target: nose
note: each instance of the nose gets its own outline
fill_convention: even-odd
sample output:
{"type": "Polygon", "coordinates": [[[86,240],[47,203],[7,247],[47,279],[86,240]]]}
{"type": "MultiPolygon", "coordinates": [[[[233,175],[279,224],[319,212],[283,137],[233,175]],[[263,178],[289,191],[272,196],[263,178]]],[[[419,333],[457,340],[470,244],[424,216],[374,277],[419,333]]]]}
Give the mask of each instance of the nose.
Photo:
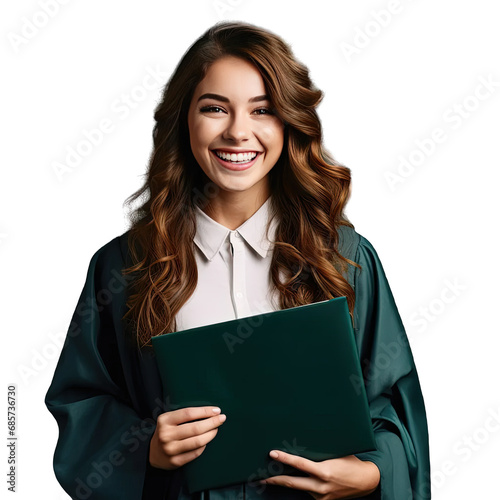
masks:
{"type": "Polygon", "coordinates": [[[228,120],[226,128],[223,135],[223,138],[232,140],[237,141],[241,141],[246,140],[250,137],[251,133],[251,122],[250,118],[243,112],[235,113],[230,116],[228,120]]]}

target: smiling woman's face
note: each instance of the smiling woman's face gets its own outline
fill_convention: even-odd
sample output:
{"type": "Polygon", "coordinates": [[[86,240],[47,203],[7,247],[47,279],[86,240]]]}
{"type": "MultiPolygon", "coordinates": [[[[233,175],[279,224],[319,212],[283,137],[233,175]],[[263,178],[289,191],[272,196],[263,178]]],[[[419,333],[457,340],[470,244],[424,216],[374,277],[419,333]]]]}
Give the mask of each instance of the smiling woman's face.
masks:
{"type": "Polygon", "coordinates": [[[263,202],[269,196],[268,174],[279,158],[284,145],[284,126],[282,120],[272,112],[272,104],[268,97],[262,77],[256,67],[248,61],[232,56],[226,56],[211,64],[205,77],[195,89],[188,113],[188,122],[191,149],[196,160],[205,173],[223,192],[244,192],[263,202]]]}

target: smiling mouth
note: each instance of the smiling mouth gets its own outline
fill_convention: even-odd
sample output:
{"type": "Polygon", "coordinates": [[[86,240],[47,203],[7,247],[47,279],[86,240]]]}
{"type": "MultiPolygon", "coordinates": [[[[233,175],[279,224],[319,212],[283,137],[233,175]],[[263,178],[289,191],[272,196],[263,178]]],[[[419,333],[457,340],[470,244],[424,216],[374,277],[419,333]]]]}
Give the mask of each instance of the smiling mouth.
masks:
{"type": "Polygon", "coordinates": [[[227,153],[223,151],[213,150],[213,153],[223,160],[235,164],[244,164],[250,162],[258,156],[259,152],[237,153],[227,153]]]}

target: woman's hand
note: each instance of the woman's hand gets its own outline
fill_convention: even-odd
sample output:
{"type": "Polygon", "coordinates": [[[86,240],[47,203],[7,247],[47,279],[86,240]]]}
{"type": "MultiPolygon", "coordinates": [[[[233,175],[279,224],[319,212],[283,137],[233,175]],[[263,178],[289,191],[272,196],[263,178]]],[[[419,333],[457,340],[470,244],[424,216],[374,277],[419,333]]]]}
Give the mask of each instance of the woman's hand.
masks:
{"type": "Polygon", "coordinates": [[[292,466],[295,468],[309,473],[311,477],[281,475],[271,477],[258,482],[262,484],[273,484],[306,491],[316,499],[322,500],[349,499],[370,494],[376,489],[380,481],[380,471],[375,463],[361,460],[354,455],[318,462],[312,461],[305,458],[278,450],[273,450],[269,453],[273,459],[292,466]]]}
{"type": "Polygon", "coordinates": [[[158,416],[156,429],[150,441],[149,462],[154,467],[167,470],[176,469],[198,457],[204,450],[206,446],[216,435],[219,427],[226,420],[226,415],[220,414],[220,408],[216,413],[211,405],[201,407],[190,407],[163,413],[158,416]],[[193,423],[185,423],[193,420],[204,419],[193,423]]]}

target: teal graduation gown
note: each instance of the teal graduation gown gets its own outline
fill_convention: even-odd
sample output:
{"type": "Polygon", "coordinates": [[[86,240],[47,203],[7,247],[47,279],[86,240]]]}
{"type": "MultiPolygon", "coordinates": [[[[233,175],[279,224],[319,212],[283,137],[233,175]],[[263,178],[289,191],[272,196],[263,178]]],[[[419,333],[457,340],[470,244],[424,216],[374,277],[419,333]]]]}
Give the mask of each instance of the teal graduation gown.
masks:
{"type": "MultiPolygon", "coordinates": [[[[101,247],[91,258],[84,286],[78,301],[53,378],[45,398],[46,406],[57,421],[59,433],[53,460],[54,471],[58,481],[71,498],[98,500],[176,499],[187,500],[222,500],[311,499],[310,493],[281,486],[246,483],[196,493],[189,496],[182,468],[166,471],[151,467],[148,460],[150,440],[159,414],[169,410],[168,401],[162,400],[162,385],[152,349],[137,351],[132,335],[122,318],[126,310],[128,276],[123,277],[120,271],[131,263],[127,243],[128,231],[101,247]]],[[[406,334],[378,255],[369,241],[351,228],[340,227],[340,253],[363,266],[361,271],[351,265],[346,276],[355,289],[354,330],[364,378],[355,382],[366,386],[377,447],[376,451],[355,454],[359,459],[372,461],[379,467],[381,482],[373,493],[361,498],[388,500],[430,499],[430,465],[426,412],[416,369],[406,334]]]]}

